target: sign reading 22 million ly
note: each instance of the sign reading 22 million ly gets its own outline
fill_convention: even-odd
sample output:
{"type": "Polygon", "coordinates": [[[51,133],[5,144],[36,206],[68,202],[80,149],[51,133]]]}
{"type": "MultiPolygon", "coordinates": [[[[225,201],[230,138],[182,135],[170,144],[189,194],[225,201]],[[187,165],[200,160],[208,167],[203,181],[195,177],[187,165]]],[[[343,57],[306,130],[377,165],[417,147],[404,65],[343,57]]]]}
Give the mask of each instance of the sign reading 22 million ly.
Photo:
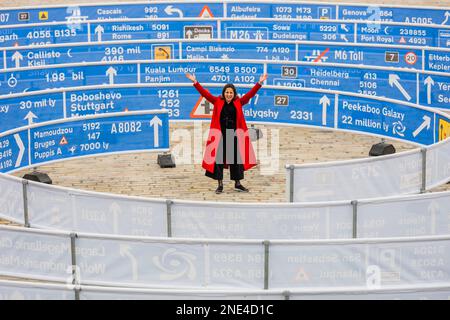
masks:
{"type": "Polygon", "coordinates": [[[158,150],[164,151],[169,149],[169,128],[167,111],[161,110],[148,111],[108,114],[61,120],[27,126],[6,132],[0,135],[0,172],[9,172],[18,170],[25,167],[62,160],[69,158],[88,156],[92,155],[142,151],[146,152],[158,150]]]}

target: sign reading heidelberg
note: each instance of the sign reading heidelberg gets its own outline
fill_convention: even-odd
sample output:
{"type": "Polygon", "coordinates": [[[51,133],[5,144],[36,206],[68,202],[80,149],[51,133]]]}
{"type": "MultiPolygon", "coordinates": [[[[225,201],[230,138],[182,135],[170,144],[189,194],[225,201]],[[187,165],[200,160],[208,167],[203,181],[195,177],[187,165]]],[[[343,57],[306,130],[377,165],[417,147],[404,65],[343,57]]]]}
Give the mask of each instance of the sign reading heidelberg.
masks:
{"type": "Polygon", "coordinates": [[[169,128],[167,111],[160,110],[126,113],[107,114],[61,120],[32,125],[6,132],[0,135],[0,172],[11,172],[24,167],[51,162],[59,161],[68,158],[133,151],[167,150],[169,146],[169,128]]]}

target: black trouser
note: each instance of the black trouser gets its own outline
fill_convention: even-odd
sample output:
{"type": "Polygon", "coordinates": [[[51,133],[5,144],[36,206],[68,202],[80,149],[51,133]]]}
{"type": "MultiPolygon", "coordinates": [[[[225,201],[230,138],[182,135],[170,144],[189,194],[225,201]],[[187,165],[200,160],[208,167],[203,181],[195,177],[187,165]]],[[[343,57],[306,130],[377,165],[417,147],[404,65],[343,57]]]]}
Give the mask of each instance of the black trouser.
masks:
{"type": "Polygon", "coordinates": [[[244,179],[244,167],[241,161],[239,161],[241,157],[238,151],[238,142],[237,137],[235,137],[232,131],[228,131],[228,140],[232,139],[233,143],[227,144],[227,132],[222,131],[222,138],[219,144],[216,157],[216,162],[214,168],[214,173],[206,171],[205,175],[213,179],[218,180],[223,180],[224,163],[228,164],[230,171],[230,180],[240,180],[244,179]],[[227,146],[229,151],[227,154],[227,146]]]}

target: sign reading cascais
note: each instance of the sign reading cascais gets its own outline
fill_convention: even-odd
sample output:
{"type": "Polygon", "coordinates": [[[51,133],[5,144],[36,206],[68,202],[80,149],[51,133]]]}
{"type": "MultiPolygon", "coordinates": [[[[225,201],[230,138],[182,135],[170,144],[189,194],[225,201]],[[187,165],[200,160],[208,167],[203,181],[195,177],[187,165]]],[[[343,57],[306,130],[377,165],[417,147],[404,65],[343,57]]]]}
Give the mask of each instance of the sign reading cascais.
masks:
{"type": "Polygon", "coordinates": [[[211,17],[227,17],[244,19],[251,18],[298,19],[331,19],[379,21],[386,21],[423,24],[432,24],[445,25],[449,24],[450,8],[402,7],[393,7],[381,5],[346,5],[326,3],[303,3],[299,2],[293,3],[278,3],[235,1],[223,1],[223,3],[204,1],[200,2],[181,2],[136,3],[95,5],[88,4],[68,6],[36,7],[5,9],[0,10],[0,22],[4,25],[60,21],[75,25],[80,22],[88,20],[104,20],[121,18],[130,19],[146,18],[211,17]]]}

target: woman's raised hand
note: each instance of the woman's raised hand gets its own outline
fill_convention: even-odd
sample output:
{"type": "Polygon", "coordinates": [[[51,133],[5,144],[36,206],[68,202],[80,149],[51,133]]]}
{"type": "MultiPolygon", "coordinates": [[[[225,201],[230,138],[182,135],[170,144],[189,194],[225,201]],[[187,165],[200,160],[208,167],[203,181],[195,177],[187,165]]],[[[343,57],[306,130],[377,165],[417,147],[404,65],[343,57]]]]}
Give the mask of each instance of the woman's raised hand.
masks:
{"type": "Polygon", "coordinates": [[[259,81],[260,84],[264,84],[262,83],[267,79],[268,75],[266,72],[265,74],[261,75],[259,81]]]}
{"type": "Polygon", "coordinates": [[[195,75],[193,74],[186,73],[186,77],[190,80],[195,83],[197,82],[195,75]]]}

